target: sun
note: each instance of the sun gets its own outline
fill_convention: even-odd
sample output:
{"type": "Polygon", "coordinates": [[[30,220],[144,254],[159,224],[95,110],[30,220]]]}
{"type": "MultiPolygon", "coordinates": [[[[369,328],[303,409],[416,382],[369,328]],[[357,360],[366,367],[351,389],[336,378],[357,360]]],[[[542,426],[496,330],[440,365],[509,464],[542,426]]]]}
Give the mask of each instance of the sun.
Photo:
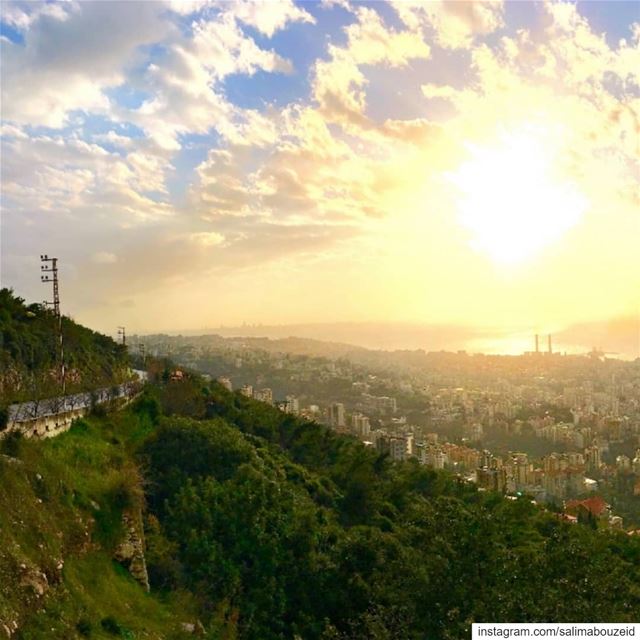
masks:
{"type": "Polygon", "coordinates": [[[470,244],[473,249],[486,254],[496,263],[508,266],[527,261],[558,240],[571,228],[578,223],[587,209],[588,201],[573,182],[558,175],[557,166],[558,146],[549,135],[537,128],[524,128],[517,132],[502,132],[493,146],[468,145],[469,157],[456,171],[448,176],[455,188],[456,206],[460,223],[471,232],[470,244]]]}

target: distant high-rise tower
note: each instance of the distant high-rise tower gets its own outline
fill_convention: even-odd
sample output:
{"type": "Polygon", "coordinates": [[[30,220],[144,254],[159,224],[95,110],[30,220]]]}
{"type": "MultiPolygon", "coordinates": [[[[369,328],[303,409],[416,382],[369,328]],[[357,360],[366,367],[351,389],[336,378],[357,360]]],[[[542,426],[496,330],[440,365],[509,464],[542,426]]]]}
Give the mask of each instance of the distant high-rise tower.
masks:
{"type": "Polygon", "coordinates": [[[539,353],[539,335],[537,334],[535,334],[535,352],[536,354],[539,353]]]}
{"type": "Polygon", "coordinates": [[[550,333],[548,336],[548,354],[551,355],[552,353],[552,338],[550,333]]]}

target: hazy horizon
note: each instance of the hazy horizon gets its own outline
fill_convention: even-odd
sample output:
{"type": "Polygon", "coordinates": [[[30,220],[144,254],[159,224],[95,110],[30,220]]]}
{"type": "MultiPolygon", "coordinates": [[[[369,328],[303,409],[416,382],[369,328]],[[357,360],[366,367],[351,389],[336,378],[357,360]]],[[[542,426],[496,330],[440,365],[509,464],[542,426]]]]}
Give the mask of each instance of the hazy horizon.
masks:
{"type": "MultiPolygon", "coordinates": [[[[283,324],[279,325],[246,324],[234,327],[226,326],[159,330],[151,333],[139,332],[138,336],[163,335],[192,337],[216,335],[226,338],[267,338],[273,340],[291,338],[298,338],[337,343],[375,350],[392,350],[459,351],[497,355],[516,355],[535,350],[534,335],[522,330],[507,332],[489,328],[475,329],[462,326],[433,326],[425,324],[391,323],[369,323],[345,322],[340,323],[283,324]]],[[[595,348],[611,357],[623,359],[634,359],[640,357],[640,324],[636,318],[623,318],[611,323],[604,323],[585,326],[577,325],[551,335],[553,353],[585,354],[595,348]]],[[[539,334],[539,351],[546,354],[548,348],[547,335],[539,334]]]]}

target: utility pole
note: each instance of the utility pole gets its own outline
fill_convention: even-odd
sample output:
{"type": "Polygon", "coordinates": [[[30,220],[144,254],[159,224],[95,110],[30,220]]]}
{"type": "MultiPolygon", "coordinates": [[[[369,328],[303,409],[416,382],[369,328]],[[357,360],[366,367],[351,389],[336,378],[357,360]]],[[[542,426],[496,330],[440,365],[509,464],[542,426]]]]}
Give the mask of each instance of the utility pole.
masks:
{"type": "Polygon", "coordinates": [[[53,291],[53,301],[44,301],[45,307],[53,307],[54,314],[57,320],[59,350],[60,368],[60,374],[63,397],[66,392],[66,372],[64,354],[64,348],[62,328],[62,316],[60,310],[60,303],[57,258],[51,258],[45,254],[40,256],[41,262],[41,282],[46,283],[52,283],[53,291]]]}
{"type": "Polygon", "coordinates": [[[123,326],[119,326],[118,329],[118,335],[121,339],[121,344],[126,347],[126,334],[125,327],[123,326]]]}

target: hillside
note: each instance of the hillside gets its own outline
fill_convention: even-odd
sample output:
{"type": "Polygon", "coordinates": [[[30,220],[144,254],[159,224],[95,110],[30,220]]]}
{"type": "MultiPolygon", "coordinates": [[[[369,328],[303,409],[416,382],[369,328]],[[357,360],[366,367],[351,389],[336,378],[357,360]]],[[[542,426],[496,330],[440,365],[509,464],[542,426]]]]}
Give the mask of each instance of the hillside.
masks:
{"type": "Polygon", "coordinates": [[[115,638],[179,639],[187,637],[181,623],[195,623],[194,606],[177,592],[167,599],[147,594],[122,565],[113,559],[127,534],[123,513],[139,513],[144,503],[142,480],[131,446],[132,442],[150,428],[150,423],[132,413],[115,413],[108,416],[92,416],[76,422],[70,431],[60,436],[42,441],[21,439],[14,432],[0,441],[0,637],[31,639],[115,638]]]}
{"type": "Polygon", "coordinates": [[[328,640],[467,638],[472,621],[633,621],[640,609],[640,537],[568,523],[522,499],[511,501],[412,462],[396,464],[356,441],[189,375],[174,380],[167,369],[128,410],[78,421],[68,433],[44,442],[2,440],[0,499],[0,629],[16,620],[19,638],[185,638],[183,625],[203,625],[205,637],[254,640],[296,638],[328,640]],[[122,514],[140,514],[146,540],[146,565],[152,590],[149,595],[114,558],[126,532],[122,514]]]}
{"type": "MultiPolygon", "coordinates": [[[[59,394],[59,363],[57,333],[57,321],[53,313],[39,304],[27,304],[10,290],[0,288],[0,402],[4,403],[50,397],[59,394]]],[[[68,392],[84,391],[121,382],[128,376],[126,349],[110,338],[76,323],[69,318],[63,316],[63,330],[68,392]]]]}
{"type": "Polygon", "coordinates": [[[263,350],[275,354],[302,355],[335,359],[350,357],[367,350],[361,347],[345,344],[291,336],[279,338],[272,338],[255,336],[243,337],[230,336],[226,338],[216,334],[198,335],[180,335],[153,334],[141,336],[133,335],[131,340],[144,342],[148,349],[179,351],[185,347],[205,350],[209,348],[219,348],[263,350]]]}

